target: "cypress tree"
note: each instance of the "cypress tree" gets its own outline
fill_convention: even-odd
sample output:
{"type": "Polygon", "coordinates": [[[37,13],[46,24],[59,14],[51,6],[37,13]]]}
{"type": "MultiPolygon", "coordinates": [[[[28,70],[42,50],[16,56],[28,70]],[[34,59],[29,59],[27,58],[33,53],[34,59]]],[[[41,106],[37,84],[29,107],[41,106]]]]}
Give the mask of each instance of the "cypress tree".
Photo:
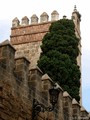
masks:
{"type": "Polygon", "coordinates": [[[52,79],[53,81],[58,82],[58,84],[74,98],[78,101],[80,100],[79,94],[80,84],[80,70],[78,65],[77,64],[77,59],[76,61],[78,54],[79,56],[79,47],[78,49],[79,39],[76,37],[75,32],[75,26],[73,22],[73,20],[63,19],[60,20],[52,23],[49,29],[49,31],[44,37],[42,41],[42,43],[41,48],[42,52],[38,61],[38,65],[43,72],[43,73],[47,73],[52,79]]]}

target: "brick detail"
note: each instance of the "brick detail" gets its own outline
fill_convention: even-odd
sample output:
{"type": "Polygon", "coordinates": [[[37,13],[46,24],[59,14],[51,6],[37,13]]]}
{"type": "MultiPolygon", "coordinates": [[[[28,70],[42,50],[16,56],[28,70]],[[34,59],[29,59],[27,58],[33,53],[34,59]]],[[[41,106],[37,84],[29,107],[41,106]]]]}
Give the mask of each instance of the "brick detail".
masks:
{"type": "Polygon", "coordinates": [[[26,26],[22,26],[14,28],[11,29],[11,40],[10,40],[13,45],[23,43],[25,43],[37,41],[41,41],[43,37],[49,30],[49,28],[51,24],[51,22],[46,22],[48,23],[38,24],[26,26]]]}

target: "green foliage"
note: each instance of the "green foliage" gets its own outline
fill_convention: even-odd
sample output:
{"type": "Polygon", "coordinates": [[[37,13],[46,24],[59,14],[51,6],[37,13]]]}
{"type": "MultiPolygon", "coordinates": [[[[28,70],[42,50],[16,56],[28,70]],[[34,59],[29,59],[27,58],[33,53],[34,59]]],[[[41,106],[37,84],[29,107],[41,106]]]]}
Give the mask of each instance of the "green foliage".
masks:
{"type": "Polygon", "coordinates": [[[80,78],[80,71],[78,66],[77,63],[76,59],[79,54],[78,43],[79,45],[79,39],[76,37],[75,32],[75,28],[74,24],[72,20],[64,19],[57,21],[52,23],[52,24],[49,29],[50,32],[45,35],[42,41],[42,45],[41,46],[42,52],[40,58],[38,62],[38,65],[43,72],[48,74],[53,80],[59,83],[61,87],[69,93],[72,97],[76,98],[76,99],[78,102],[80,98],[79,96],[80,78]]]}

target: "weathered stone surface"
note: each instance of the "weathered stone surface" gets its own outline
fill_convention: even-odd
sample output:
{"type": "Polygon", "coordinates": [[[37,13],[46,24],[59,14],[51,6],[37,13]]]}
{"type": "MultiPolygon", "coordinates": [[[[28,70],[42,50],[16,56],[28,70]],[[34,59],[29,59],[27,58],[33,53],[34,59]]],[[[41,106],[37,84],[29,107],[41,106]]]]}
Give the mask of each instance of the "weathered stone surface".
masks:
{"type": "Polygon", "coordinates": [[[73,119],[79,119],[80,115],[80,107],[81,107],[79,103],[74,99],[72,101],[72,115],[73,119]]]}
{"type": "Polygon", "coordinates": [[[47,13],[45,12],[43,12],[40,17],[40,21],[41,23],[44,22],[48,22],[49,17],[47,13]]]}
{"type": "Polygon", "coordinates": [[[25,16],[22,18],[22,22],[21,25],[24,26],[29,25],[29,20],[27,16],[25,16]]]}
{"type": "Polygon", "coordinates": [[[38,16],[37,18],[36,14],[33,14],[31,17],[31,24],[37,24],[38,22],[38,16]]]}
{"type": "Polygon", "coordinates": [[[63,94],[63,106],[64,118],[66,118],[70,120],[72,120],[72,97],[66,92],[68,91],[64,91],[63,94]]]}
{"type": "Polygon", "coordinates": [[[41,43],[41,41],[37,41],[39,42],[33,42],[24,44],[20,44],[17,46],[18,45],[14,45],[15,49],[17,49],[15,56],[16,58],[19,57],[25,57],[29,60],[31,64],[30,63],[30,68],[32,68],[37,65],[37,61],[39,58],[41,51],[40,47],[41,43]]]}
{"type": "Polygon", "coordinates": [[[59,14],[55,9],[51,14],[51,21],[59,20],[59,14]]]}
{"type": "Polygon", "coordinates": [[[12,27],[18,27],[20,23],[19,19],[16,17],[12,20],[12,27]]]}

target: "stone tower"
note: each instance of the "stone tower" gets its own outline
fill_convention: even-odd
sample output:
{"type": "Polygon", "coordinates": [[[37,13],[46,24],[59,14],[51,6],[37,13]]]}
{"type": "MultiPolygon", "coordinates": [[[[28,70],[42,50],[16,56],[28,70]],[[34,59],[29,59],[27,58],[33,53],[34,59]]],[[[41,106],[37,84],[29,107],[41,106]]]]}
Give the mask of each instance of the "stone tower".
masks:
{"type": "MultiPolygon", "coordinates": [[[[80,50],[79,54],[78,59],[77,57],[78,65],[81,67],[81,40],[80,27],[81,16],[77,10],[75,5],[74,10],[72,14],[72,18],[74,22],[75,26],[75,31],[76,35],[80,40],[78,47],[79,47],[79,52],[80,50]]],[[[82,68],[80,68],[80,69],[81,69],[82,68]]]]}
{"type": "MultiPolygon", "coordinates": [[[[49,28],[52,22],[57,21],[59,18],[59,14],[55,9],[51,14],[51,21],[49,21],[49,17],[47,13],[45,12],[42,13],[40,17],[40,23],[38,23],[38,19],[39,19],[35,14],[31,16],[31,24],[29,24],[29,20],[26,16],[22,18],[22,21],[20,26],[18,18],[16,18],[12,21],[11,36],[10,41],[17,51],[16,52],[15,57],[21,57],[23,56],[30,60],[31,64],[30,63],[30,68],[32,68],[36,66],[37,65],[37,61],[39,58],[41,51],[40,46],[42,43],[42,39],[47,32],[49,32],[49,28]]],[[[75,26],[75,33],[77,37],[81,40],[81,39],[80,32],[80,21],[81,21],[80,17],[81,17],[75,6],[74,9],[73,13],[72,14],[72,18],[74,22],[75,26]]],[[[81,70],[81,41],[80,42],[78,46],[80,51],[78,58],[77,56],[77,59],[78,64],[80,67],[81,70]]],[[[80,90],[80,95],[82,95],[82,90],[80,90]]]]}
{"type": "MultiPolygon", "coordinates": [[[[76,35],[80,40],[78,47],[79,47],[79,54],[77,58],[77,63],[80,67],[80,71],[81,69],[81,54],[82,56],[81,50],[81,46],[82,48],[81,43],[81,39],[80,26],[81,16],[79,12],[77,10],[75,5],[74,10],[72,14],[72,18],[74,22],[75,26],[75,33],[76,35]]],[[[80,104],[82,104],[82,80],[80,80],[81,84],[80,91],[80,104]]]]}

